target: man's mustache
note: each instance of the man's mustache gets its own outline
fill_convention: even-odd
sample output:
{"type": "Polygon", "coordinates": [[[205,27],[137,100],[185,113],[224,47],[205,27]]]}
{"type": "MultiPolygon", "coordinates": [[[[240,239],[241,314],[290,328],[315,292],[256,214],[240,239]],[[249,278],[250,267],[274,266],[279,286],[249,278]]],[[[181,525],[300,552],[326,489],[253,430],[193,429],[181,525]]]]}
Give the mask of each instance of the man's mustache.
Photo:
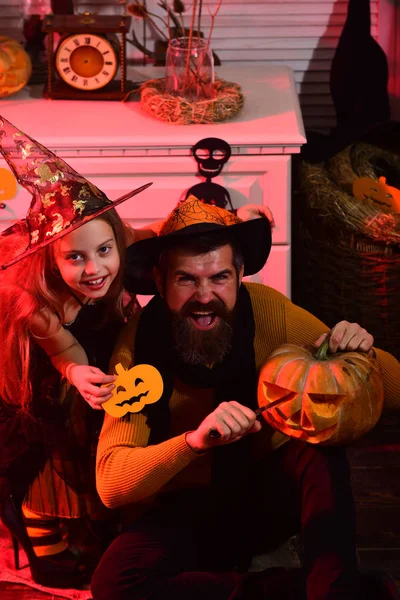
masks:
{"type": "Polygon", "coordinates": [[[222,301],[217,300],[213,300],[206,304],[201,303],[197,301],[189,301],[183,306],[179,312],[179,315],[183,317],[188,317],[194,312],[213,312],[219,317],[223,318],[227,318],[230,314],[230,312],[222,301]]]}

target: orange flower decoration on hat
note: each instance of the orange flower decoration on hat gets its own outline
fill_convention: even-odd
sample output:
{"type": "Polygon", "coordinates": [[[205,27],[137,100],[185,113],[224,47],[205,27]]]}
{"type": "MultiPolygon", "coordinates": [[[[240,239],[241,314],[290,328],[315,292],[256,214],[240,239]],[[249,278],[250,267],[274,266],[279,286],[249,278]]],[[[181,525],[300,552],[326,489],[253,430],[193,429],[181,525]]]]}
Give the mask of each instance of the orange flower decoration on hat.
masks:
{"type": "Polygon", "coordinates": [[[231,212],[213,205],[206,204],[191,194],[185,201],[177,206],[167,218],[164,223],[159,232],[159,236],[166,236],[185,228],[193,225],[209,223],[215,225],[228,226],[242,223],[242,220],[231,212]]]}

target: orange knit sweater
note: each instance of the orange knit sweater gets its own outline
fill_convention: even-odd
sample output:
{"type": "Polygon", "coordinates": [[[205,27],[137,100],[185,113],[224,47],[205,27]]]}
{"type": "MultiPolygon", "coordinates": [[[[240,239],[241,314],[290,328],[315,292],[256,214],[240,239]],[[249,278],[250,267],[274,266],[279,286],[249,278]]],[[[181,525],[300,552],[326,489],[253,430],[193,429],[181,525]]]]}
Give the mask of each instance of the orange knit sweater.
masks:
{"type": "MultiPolygon", "coordinates": [[[[99,495],[106,506],[113,508],[132,503],[148,503],[159,492],[185,487],[203,486],[209,484],[211,467],[211,453],[195,454],[185,442],[185,433],[196,428],[213,409],[213,390],[190,388],[177,380],[169,403],[170,411],[169,439],[159,444],[148,446],[150,430],[146,423],[146,418],[142,413],[130,414],[129,420],[116,419],[107,414],[100,436],[97,454],[97,484],[99,495]]],[[[256,332],[254,344],[257,371],[271,352],[282,344],[287,342],[301,345],[314,343],[318,337],[329,330],[323,323],[272,288],[258,284],[245,283],[251,298],[256,326],[256,332]]],[[[377,357],[383,373],[385,393],[385,407],[400,408],[400,363],[391,355],[376,348],[377,357]]],[[[127,369],[133,367],[133,350],[139,313],[136,318],[126,325],[121,334],[111,361],[111,369],[119,362],[127,369]]],[[[253,442],[254,451],[259,456],[282,445],[288,438],[279,432],[275,432],[263,421],[262,431],[254,435],[253,442]]]]}

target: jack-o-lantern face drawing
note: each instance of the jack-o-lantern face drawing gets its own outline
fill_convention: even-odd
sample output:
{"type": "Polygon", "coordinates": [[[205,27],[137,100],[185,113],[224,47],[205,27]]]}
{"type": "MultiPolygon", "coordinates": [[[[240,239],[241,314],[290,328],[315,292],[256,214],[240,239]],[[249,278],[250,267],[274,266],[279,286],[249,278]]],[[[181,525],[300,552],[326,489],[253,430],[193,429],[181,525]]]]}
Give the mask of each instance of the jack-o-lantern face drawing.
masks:
{"type": "Polygon", "coordinates": [[[8,169],[0,168],[0,202],[3,202],[11,200],[16,196],[17,192],[17,181],[15,177],[12,172],[8,169]]]}
{"type": "Polygon", "coordinates": [[[152,404],[156,402],[161,398],[163,391],[163,381],[161,375],[157,369],[151,365],[145,364],[137,365],[128,370],[124,369],[119,362],[115,368],[117,377],[112,398],[101,405],[107,413],[114,417],[119,418],[124,416],[128,413],[135,413],[139,412],[148,404],[152,404]]]}
{"type": "Polygon", "coordinates": [[[394,187],[387,185],[385,177],[380,177],[378,181],[367,177],[363,177],[355,180],[353,184],[353,196],[360,200],[369,200],[379,209],[384,212],[400,212],[400,190],[394,187]]]}
{"type": "Polygon", "coordinates": [[[379,420],[383,406],[383,381],[377,361],[364,353],[354,352],[339,352],[327,355],[329,341],[324,343],[316,352],[290,344],[285,344],[272,353],[260,371],[258,387],[258,403],[261,408],[282,398],[282,402],[274,405],[270,410],[266,409],[262,413],[267,422],[274,428],[291,437],[315,444],[333,445],[349,443],[369,431],[379,420]]]}

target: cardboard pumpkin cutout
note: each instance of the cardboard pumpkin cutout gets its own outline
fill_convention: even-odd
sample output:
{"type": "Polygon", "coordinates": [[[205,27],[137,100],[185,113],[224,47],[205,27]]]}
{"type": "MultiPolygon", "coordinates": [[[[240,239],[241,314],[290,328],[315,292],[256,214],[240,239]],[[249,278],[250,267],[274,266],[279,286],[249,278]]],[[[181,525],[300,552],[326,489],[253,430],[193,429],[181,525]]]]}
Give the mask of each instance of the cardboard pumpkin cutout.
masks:
{"type": "Polygon", "coordinates": [[[274,406],[263,411],[264,418],[275,429],[291,437],[314,444],[333,445],[347,444],[357,439],[374,427],[381,415],[383,407],[383,381],[379,366],[375,359],[362,352],[339,352],[328,354],[329,341],[325,341],[316,352],[291,344],[285,344],[272,353],[260,371],[258,387],[258,403],[261,408],[274,401],[274,406]],[[282,402],[275,403],[281,398],[282,402]]]}
{"type": "Polygon", "coordinates": [[[151,404],[157,402],[161,398],[164,386],[161,375],[157,369],[151,365],[145,364],[137,365],[128,370],[124,369],[122,365],[118,363],[115,368],[117,377],[112,397],[106,402],[101,405],[105,411],[113,417],[120,418],[124,416],[128,413],[136,413],[142,411],[146,404],[151,404]]]}
{"type": "Polygon", "coordinates": [[[10,201],[16,196],[18,188],[17,185],[17,181],[13,173],[8,169],[0,168],[0,202],[10,201]]]}
{"type": "Polygon", "coordinates": [[[384,212],[400,212],[400,190],[387,184],[385,177],[380,177],[379,180],[375,180],[368,177],[363,177],[356,179],[353,183],[353,196],[360,200],[368,200],[374,204],[378,209],[384,212]]]}

